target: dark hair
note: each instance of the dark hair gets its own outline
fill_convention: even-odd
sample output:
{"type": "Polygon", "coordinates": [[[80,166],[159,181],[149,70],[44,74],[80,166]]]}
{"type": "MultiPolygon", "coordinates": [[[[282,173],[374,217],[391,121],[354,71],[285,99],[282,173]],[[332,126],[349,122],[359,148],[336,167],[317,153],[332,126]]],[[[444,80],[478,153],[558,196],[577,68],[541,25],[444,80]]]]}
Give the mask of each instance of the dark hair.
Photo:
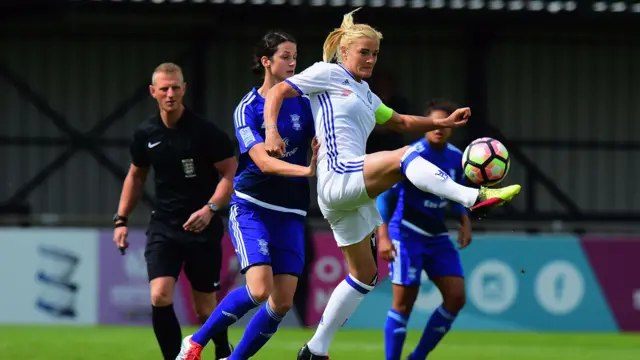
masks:
{"type": "Polygon", "coordinates": [[[261,58],[264,56],[271,58],[276,52],[279,45],[285,42],[297,43],[294,37],[287,33],[280,31],[271,31],[264,35],[255,47],[254,56],[254,63],[252,67],[253,72],[258,75],[264,75],[264,68],[261,62],[261,58]]]}
{"type": "Polygon", "coordinates": [[[451,114],[460,107],[452,101],[444,99],[434,99],[427,102],[425,108],[425,114],[427,115],[435,111],[444,111],[449,115],[451,114]]]}

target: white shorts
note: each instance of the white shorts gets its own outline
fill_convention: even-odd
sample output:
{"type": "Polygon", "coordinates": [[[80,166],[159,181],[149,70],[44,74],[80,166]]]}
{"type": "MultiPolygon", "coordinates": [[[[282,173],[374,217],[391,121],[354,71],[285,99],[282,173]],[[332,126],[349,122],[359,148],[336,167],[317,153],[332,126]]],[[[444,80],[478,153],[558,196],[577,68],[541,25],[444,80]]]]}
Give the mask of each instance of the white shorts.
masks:
{"type": "Polygon", "coordinates": [[[329,222],[338,246],[342,247],[356,244],[364,240],[383,223],[382,219],[378,211],[374,200],[370,199],[367,203],[350,210],[332,210],[328,209],[324,206],[319,197],[319,207],[325,219],[329,222]]]}
{"type": "MultiPolygon", "coordinates": [[[[329,223],[339,247],[347,246],[359,243],[366,238],[383,223],[382,219],[377,209],[375,201],[368,196],[365,185],[363,171],[339,173],[332,171],[319,173],[317,186],[319,207],[324,217],[329,223]]],[[[354,161],[363,160],[364,156],[353,160],[354,161]]]]}

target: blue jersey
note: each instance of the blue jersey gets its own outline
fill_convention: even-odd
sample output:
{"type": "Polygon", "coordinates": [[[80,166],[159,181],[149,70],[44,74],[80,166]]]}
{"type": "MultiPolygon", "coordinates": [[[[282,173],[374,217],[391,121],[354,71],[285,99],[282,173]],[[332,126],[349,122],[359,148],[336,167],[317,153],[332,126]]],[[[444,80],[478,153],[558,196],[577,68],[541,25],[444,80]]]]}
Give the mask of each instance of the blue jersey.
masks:
{"type": "MultiPolygon", "coordinates": [[[[264,99],[255,88],[245,95],[235,111],[234,118],[235,133],[240,145],[240,153],[238,166],[234,181],[234,193],[231,201],[242,204],[248,202],[266,209],[297,214],[305,216],[310,203],[310,193],[308,177],[286,177],[264,174],[249,156],[249,150],[255,145],[264,141],[265,132],[264,123],[264,99]]],[[[302,97],[286,98],[281,107],[278,118],[278,130],[286,146],[285,156],[280,160],[307,167],[309,142],[315,135],[314,123],[308,98],[302,97]]]]}
{"type": "MultiPolygon", "coordinates": [[[[393,187],[378,198],[377,202],[384,221],[388,223],[389,236],[393,239],[400,239],[412,235],[420,235],[430,237],[442,236],[448,232],[445,222],[446,210],[450,201],[433,194],[425,192],[417,188],[406,179],[393,187]]],[[[451,178],[460,183],[464,182],[464,174],[462,170],[462,152],[453,145],[448,144],[442,149],[435,148],[429,145],[425,138],[412,144],[415,149],[423,158],[432,163],[448,174],[451,178]]],[[[466,214],[466,210],[462,204],[452,203],[452,210],[458,214],[466,214]]]]}

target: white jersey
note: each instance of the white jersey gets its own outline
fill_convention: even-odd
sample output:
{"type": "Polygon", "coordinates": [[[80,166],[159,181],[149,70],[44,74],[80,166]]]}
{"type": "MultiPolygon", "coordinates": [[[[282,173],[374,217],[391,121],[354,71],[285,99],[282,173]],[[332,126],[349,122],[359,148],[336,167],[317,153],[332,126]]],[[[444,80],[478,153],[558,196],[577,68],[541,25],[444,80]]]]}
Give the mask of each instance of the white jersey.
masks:
{"type": "Polygon", "coordinates": [[[375,112],[382,103],[378,96],[372,93],[365,81],[356,81],[352,74],[339,64],[318,62],[302,72],[286,80],[292,87],[302,95],[308,95],[311,101],[311,106],[315,124],[316,135],[321,144],[318,156],[318,178],[321,179],[330,173],[342,174],[362,171],[363,167],[362,157],[366,154],[366,142],[376,123],[375,112]]]}

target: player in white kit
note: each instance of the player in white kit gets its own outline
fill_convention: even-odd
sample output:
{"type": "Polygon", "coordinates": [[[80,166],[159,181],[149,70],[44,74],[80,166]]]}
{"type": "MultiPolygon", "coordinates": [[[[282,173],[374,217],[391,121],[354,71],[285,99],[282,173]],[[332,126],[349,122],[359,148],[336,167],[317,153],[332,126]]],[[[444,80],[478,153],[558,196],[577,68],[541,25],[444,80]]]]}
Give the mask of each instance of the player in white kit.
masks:
{"type": "Polygon", "coordinates": [[[373,289],[377,281],[377,274],[375,230],[383,223],[374,199],[399,181],[407,179],[419,189],[459,203],[479,215],[510,200],[520,192],[520,185],[515,185],[499,189],[476,189],[459,185],[444,172],[420,156],[410,147],[365,155],[366,141],[376,123],[386,125],[395,131],[422,133],[438,128],[457,127],[465,124],[471,113],[469,108],[458,109],[448,117],[443,119],[398,114],[383,104],[363,79],[370,77],[378,56],[381,34],[367,24],[353,24],[352,12],[344,16],[341,27],[330,33],[324,44],[323,59],[300,73],[271,88],[267,94],[264,110],[266,136],[265,146],[270,155],[279,157],[284,154],[285,146],[278,132],[276,124],[283,98],[305,95],[310,96],[317,137],[321,142],[317,166],[317,189],[320,209],[332,228],[334,236],[348,263],[349,275],[333,292],[314,337],[299,351],[298,359],[328,359],[328,349],[333,336],[355,310],[365,295],[373,289]]]}

